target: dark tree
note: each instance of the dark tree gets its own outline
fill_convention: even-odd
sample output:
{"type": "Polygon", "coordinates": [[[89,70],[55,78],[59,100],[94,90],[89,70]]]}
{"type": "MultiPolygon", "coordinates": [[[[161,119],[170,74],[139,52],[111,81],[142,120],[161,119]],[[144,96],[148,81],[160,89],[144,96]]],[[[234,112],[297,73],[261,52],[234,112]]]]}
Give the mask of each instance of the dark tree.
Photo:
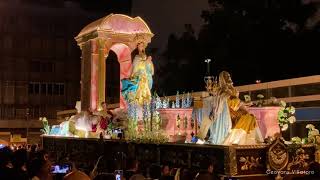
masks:
{"type": "Polygon", "coordinates": [[[208,0],[209,4],[208,9],[202,11],[201,16],[204,22],[196,40],[192,25],[186,24],[182,37],[178,37],[173,34],[169,36],[167,49],[164,55],[166,62],[166,71],[161,75],[163,80],[159,87],[164,86],[168,88],[166,94],[175,94],[175,90],[197,91],[204,90],[203,76],[205,75],[205,68],[204,59],[209,58],[213,60],[211,72],[216,75],[224,69],[230,72],[236,85],[249,84],[255,83],[258,79],[263,82],[312,75],[319,73],[319,49],[316,44],[320,41],[320,4],[314,0],[307,1],[295,0],[264,0],[260,1],[248,0],[226,0],[222,1],[218,0],[208,0]]]}

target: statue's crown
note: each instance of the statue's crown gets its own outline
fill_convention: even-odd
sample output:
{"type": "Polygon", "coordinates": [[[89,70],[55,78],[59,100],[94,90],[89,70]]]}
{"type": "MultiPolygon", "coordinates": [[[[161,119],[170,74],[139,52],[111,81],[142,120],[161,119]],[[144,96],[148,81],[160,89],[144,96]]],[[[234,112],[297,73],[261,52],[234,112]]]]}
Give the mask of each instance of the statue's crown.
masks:
{"type": "Polygon", "coordinates": [[[142,34],[138,34],[134,37],[134,41],[138,43],[144,42],[142,43],[147,43],[148,40],[147,39],[146,35],[142,34]]]}

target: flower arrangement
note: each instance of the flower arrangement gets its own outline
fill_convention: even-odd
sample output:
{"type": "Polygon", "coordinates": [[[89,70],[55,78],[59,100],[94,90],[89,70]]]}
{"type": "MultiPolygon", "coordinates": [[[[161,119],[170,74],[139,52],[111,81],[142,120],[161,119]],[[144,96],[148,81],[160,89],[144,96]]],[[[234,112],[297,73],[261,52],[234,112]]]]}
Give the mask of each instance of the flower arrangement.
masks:
{"type": "Polygon", "coordinates": [[[185,107],[191,107],[192,102],[192,98],[189,92],[187,94],[186,100],[186,104],[187,106],[185,107]]]}
{"type": "Polygon", "coordinates": [[[279,101],[274,97],[270,97],[270,99],[266,100],[264,95],[262,94],[258,94],[257,97],[257,101],[252,102],[251,97],[250,95],[244,95],[244,99],[245,103],[252,103],[252,106],[256,107],[273,106],[277,106],[279,105],[279,101]]]}
{"type": "MultiPolygon", "coordinates": [[[[157,109],[162,108],[165,103],[162,103],[160,98],[156,93],[155,97],[156,95],[156,102],[155,100],[156,108],[157,109]]],[[[165,101],[165,100],[164,99],[164,101],[165,101]]]]}
{"type": "Polygon", "coordinates": [[[154,121],[153,126],[153,130],[156,130],[157,131],[161,129],[161,125],[162,121],[161,120],[160,113],[156,111],[155,111],[152,116],[153,116],[153,123],[154,121]]]}
{"type": "MultiPolygon", "coordinates": [[[[125,134],[129,137],[129,138],[135,135],[138,129],[137,130],[138,124],[138,115],[137,104],[133,103],[129,103],[128,106],[127,114],[128,124],[127,130],[125,134]]],[[[108,129],[113,128],[112,125],[112,124],[109,125],[112,127],[108,127],[108,129]]]]}
{"type": "Polygon", "coordinates": [[[39,120],[42,121],[43,124],[43,128],[39,130],[44,134],[47,135],[51,134],[50,133],[50,127],[48,121],[46,117],[40,117],[39,120]]]}
{"type": "Polygon", "coordinates": [[[258,99],[256,104],[258,107],[262,107],[265,103],[264,96],[265,95],[259,94],[258,93],[257,98],[258,99]]]}
{"type": "Polygon", "coordinates": [[[296,122],[295,113],[295,108],[292,106],[287,106],[286,102],[282,101],[279,102],[275,97],[271,97],[271,98],[267,100],[263,99],[266,97],[264,95],[260,94],[258,94],[257,97],[258,100],[257,101],[252,103],[251,98],[250,95],[244,95],[245,102],[247,103],[251,103],[253,104],[252,105],[257,107],[270,106],[280,106],[280,109],[278,113],[278,120],[281,131],[285,131],[288,129],[289,125],[295,122],[296,122]]]}
{"type": "Polygon", "coordinates": [[[291,140],[292,143],[295,144],[304,144],[302,139],[299,137],[292,137],[291,140]]]}
{"type": "Polygon", "coordinates": [[[307,140],[310,144],[311,143],[315,144],[320,145],[320,137],[319,130],[315,128],[316,127],[312,124],[308,124],[306,127],[308,130],[308,136],[307,140]]]}
{"type": "Polygon", "coordinates": [[[295,144],[306,144],[310,143],[311,144],[315,144],[318,150],[320,150],[320,137],[319,130],[312,124],[307,124],[306,127],[308,130],[308,136],[304,138],[296,137],[291,138],[291,142],[295,144]]]}
{"type": "Polygon", "coordinates": [[[155,97],[155,105],[156,109],[164,108],[162,109],[171,108],[187,108],[191,107],[192,103],[192,98],[190,93],[184,93],[181,95],[180,96],[179,91],[177,91],[176,97],[174,101],[173,102],[172,100],[170,105],[170,99],[167,97],[163,98],[162,102],[161,99],[155,92],[154,99],[155,97]]]}
{"type": "Polygon", "coordinates": [[[166,136],[164,132],[160,131],[154,132],[156,131],[141,131],[130,137],[127,137],[127,139],[133,142],[140,143],[149,143],[162,144],[168,142],[169,138],[166,136]]]}
{"type": "Polygon", "coordinates": [[[170,102],[169,98],[165,97],[162,103],[162,106],[159,108],[169,108],[170,104],[170,102]]]}
{"type": "Polygon", "coordinates": [[[280,107],[281,107],[278,113],[278,118],[279,126],[280,126],[282,131],[286,131],[288,128],[290,126],[288,125],[296,122],[296,119],[294,115],[295,113],[295,108],[292,106],[287,106],[287,105],[284,101],[280,101],[280,107]]]}
{"type": "Polygon", "coordinates": [[[180,108],[180,100],[179,91],[177,91],[176,98],[175,108],[180,108]]]}
{"type": "Polygon", "coordinates": [[[155,94],[152,99],[150,103],[145,103],[142,107],[142,115],[143,129],[139,129],[138,126],[138,105],[136,104],[129,104],[128,107],[128,126],[126,134],[126,139],[134,142],[143,143],[156,143],[158,144],[167,142],[169,139],[164,133],[161,129],[161,120],[159,112],[156,110],[163,107],[161,100],[157,94],[155,94]]]}
{"type": "Polygon", "coordinates": [[[185,94],[183,94],[181,100],[181,108],[186,108],[187,106],[187,97],[186,99],[185,94]]]}
{"type": "Polygon", "coordinates": [[[146,102],[143,106],[142,116],[144,131],[147,131],[151,130],[150,123],[150,104],[146,104],[146,102]]]}

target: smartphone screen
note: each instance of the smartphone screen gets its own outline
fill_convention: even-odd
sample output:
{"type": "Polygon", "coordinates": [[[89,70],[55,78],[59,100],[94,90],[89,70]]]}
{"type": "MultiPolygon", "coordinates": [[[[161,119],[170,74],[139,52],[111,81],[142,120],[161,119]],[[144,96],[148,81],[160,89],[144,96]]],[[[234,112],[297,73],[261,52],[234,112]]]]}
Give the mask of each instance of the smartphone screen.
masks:
{"type": "Polygon", "coordinates": [[[115,174],[116,180],[121,180],[123,175],[123,170],[115,170],[115,174]]]}
{"type": "Polygon", "coordinates": [[[0,149],[4,148],[5,146],[6,145],[0,144],[0,149]]]}
{"type": "Polygon", "coordinates": [[[70,171],[71,167],[69,164],[64,164],[62,165],[53,165],[52,168],[52,173],[55,174],[66,174],[70,171]]]}

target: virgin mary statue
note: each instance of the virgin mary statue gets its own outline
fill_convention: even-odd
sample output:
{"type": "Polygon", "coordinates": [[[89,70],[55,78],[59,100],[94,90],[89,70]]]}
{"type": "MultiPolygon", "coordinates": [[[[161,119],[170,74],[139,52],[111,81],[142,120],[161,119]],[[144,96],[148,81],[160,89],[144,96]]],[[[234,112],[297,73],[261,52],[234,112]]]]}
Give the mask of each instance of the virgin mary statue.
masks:
{"type": "Polygon", "coordinates": [[[145,46],[143,42],[139,42],[137,46],[137,51],[138,51],[137,55],[134,56],[133,63],[133,69],[131,75],[129,79],[125,79],[121,81],[122,85],[122,91],[121,91],[123,96],[127,102],[134,102],[142,106],[145,103],[149,103],[151,100],[151,90],[153,82],[152,77],[154,73],[154,69],[151,56],[147,56],[145,52],[145,46]]]}

